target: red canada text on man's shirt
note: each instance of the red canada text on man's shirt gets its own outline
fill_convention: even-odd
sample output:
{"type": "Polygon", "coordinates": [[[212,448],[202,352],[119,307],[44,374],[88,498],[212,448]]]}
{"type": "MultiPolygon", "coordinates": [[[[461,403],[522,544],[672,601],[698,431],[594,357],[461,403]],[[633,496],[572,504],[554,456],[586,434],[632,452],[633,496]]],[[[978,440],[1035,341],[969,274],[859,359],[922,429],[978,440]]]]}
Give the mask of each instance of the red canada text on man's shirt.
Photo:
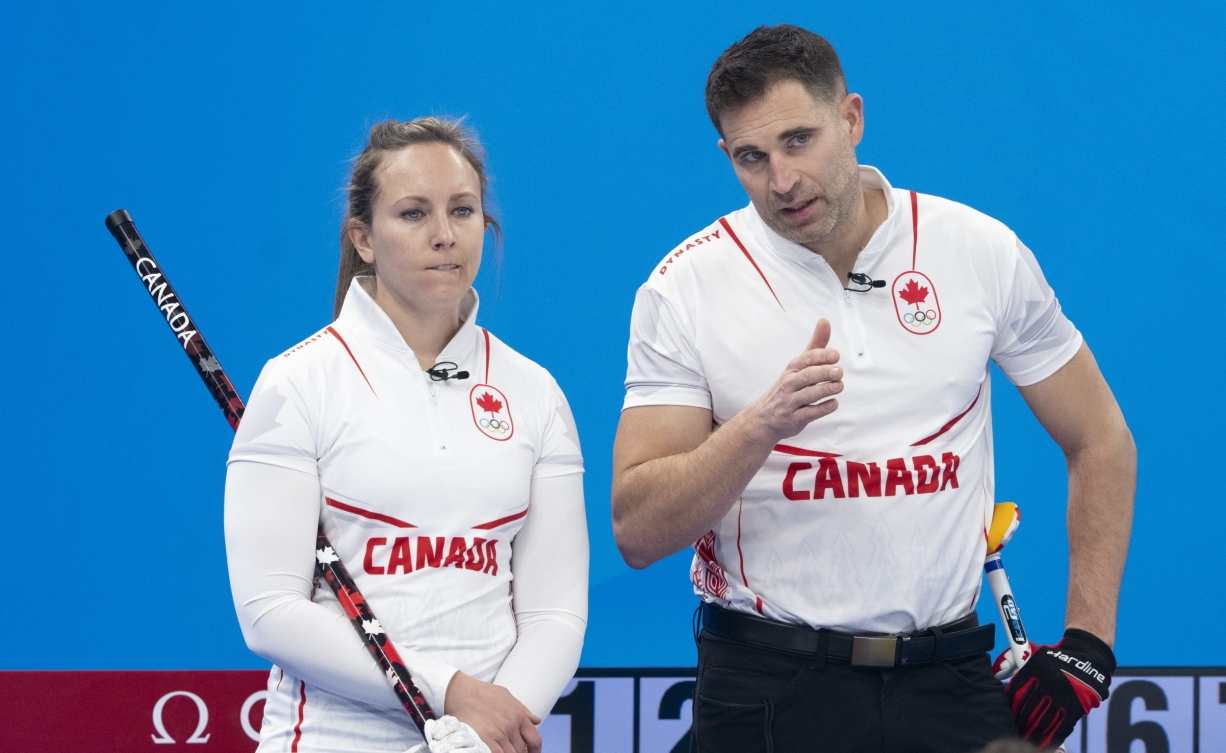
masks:
{"type": "Polygon", "coordinates": [[[863,463],[830,457],[814,458],[813,462],[791,462],[782,481],[782,493],[788,500],[799,501],[825,498],[828,492],[833,498],[848,498],[927,494],[950,488],[958,488],[957,472],[960,462],[960,456],[945,451],[938,462],[933,455],[918,455],[910,458],[910,468],[907,458],[892,458],[886,461],[884,469],[876,462],[863,463]]]}
{"type": "Polygon", "coordinates": [[[496,576],[498,572],[496,540],[475,537],[470,541],[464,537],[426,536],[417,536],[413,542],[411,537],[403,536],[390,539],[386,537],[373,537],[367,540],[363,562],[364,571],[370,575],[384,575],[405,574],[424,569],[452,567],[496,576]]]}

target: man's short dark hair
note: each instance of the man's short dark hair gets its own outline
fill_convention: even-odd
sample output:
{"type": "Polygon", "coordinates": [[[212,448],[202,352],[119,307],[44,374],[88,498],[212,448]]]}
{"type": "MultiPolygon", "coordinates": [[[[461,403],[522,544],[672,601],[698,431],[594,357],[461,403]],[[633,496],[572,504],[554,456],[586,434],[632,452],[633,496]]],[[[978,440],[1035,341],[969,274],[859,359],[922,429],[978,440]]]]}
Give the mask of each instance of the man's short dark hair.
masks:
{"type": "Polygon", "coordinates": [[[724,113],[737,110],[764,95],[770,86],[784,80],[798,80],[818,100],[838,102],[846,95],[847,89],[840,61],[832,45],[824,38],[798,26],[781,24],[772,27],[760,26],[724,51],[712,67],[706,85],[706,105],[711,122],[721,134],[720,116],[724,113]]]}

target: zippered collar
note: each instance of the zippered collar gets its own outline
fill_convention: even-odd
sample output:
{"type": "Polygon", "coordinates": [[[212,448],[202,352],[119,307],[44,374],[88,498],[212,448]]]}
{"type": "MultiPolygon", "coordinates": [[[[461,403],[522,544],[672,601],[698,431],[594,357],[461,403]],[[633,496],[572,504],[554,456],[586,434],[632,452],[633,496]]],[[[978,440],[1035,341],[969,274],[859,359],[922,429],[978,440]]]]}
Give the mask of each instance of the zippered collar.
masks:
{"type": "MultiPolygon", "coordinates": [[[[416,357],[389,317],[373,299],[369,292],[374,286],[374,278],[370,276],[359,276],[354,278],[345,297],[340,315],[336,321],[344,331],[355,333],[378,346],[401,355],[416,357]]],[[[479,295],[471,287],[462,300],[460,308],[462,323],[460,328],[440,353],[436,362],[452,361],[464,368],[472,367],[472,363],[464,364],[475,356],[475,349],[480,348],[476,322],[479,305],[479,295]]]]}
{"type": "MultiPolygon", "coordinates": [[[[880,171],[868,165],[859,165],[861,187],[882,190],[887,204],[887,216],[858,255],[854,267],[856,271],[868,270],[891,243],[894,235],[902,228],[909,234],[910,228],[898,219],[906,212],[899,212],[899,203],[892,187],[880,171]]],[[[781,236],[764,222],[752,203],[736,214],[744,218],[746,229],[761,245],[778,256],[806,267],[826,265],[825,260],[818,254],[781,236]]]]}

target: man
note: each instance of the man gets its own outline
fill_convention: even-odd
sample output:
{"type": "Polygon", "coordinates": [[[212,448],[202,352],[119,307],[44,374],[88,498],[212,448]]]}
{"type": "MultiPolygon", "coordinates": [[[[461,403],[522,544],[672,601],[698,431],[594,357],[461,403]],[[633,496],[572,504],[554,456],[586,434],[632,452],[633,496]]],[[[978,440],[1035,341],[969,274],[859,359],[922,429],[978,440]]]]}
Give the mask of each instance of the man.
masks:
{"type": "Polygon", "coordinates": [[[615,535],[626,562],[638,569],[693,544],[692,581],[704,602],[693,738],[699,751],[973,751],[995,738],[1023,736],[1045,746],[1059,744],[1082,716],[1108,695],[1118,592],[1131,524],[1136,452],[1123,417],[1081,336],[1063,315],[1031,252],[1002,224],[954,202],[893,188],[879,171],[857,165],[855,149],[865,130],[862,98],[848,93],[836,53],[823,38],[785,25],[759,28],[724,52],[709,74],[707,110],[750,204],[688,238],[661,262],[638,293],[633,314],[625,404],[614,451],[613,516],[615,535]],[[1006,690],[991,674],[992,625],[978,626],[975,613],[993,498],[989,360],[999,365],[1067,456],[1070,571],[1065,638],[1055,647],[1041,647],[1006,690]]]}

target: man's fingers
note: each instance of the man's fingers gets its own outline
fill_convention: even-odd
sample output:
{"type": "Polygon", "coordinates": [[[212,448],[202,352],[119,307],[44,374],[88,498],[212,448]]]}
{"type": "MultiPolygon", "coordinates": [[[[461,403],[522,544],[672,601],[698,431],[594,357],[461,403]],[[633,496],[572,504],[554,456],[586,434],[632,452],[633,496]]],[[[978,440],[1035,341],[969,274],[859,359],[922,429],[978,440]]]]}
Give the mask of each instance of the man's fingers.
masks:
{"type": "Polygon", "coordinates": [[[832,413],[838,408],[838,403],[837,399],[828,399],[815,405],[808,405],[803,407],[796,411],[794,415],[804,421],[806,425],[832,413]]]}
{"type": "Polygon", "coordinates": [[[787,366],[789,370],[796,371],[813,366],[832,364],[839,362],[840,355],[838,351],[834,349],[827,348],[823,349],[808,350],[792,359],[787,366]]]}
{"type": "Polygon", "coordinates": [[[827,319],[823,318],[818,320],[810,339],[805,349],[807,350],[822,349],[826,348],[830,338],[831,332],[831,327],[830,323],[827,319]]]}
{"type": "Polygon", "coordinates": [[[842,391],[840,383],[815,384],[810,388],[797,392],[793,396],[796,401],[792,410],[793,419],[801,417],[801,412],[820,403],[830,399],[842,391]]]}
{"type": "Polygon", "coordinates": [[[812,403],[841,391],[843,387],[842,370],[837,367],[813,367],[786,377],[782,384],[783,390],[780,396],[784,401],[785,406],[789,405],[794,409],[803,405],[812,403]],[[830,391],[822,392],[813,392],[814,387],[827,387],[830,391]]]}
{"type": "Polygon", "coordinates": [[[809,385],[842,380],[844,374],[843,369],[836,365],[818,365],[806,367],[795,374],[799,389],[809,385]]]}
{"type": "Polygon", "coordinates": [[[798,391],[792,395],[793,403],[793,412],[798,411],[808,406],[814,405],[841,393],[843,388],[842,382],[827,382],[810,386],[798,391]]]}

